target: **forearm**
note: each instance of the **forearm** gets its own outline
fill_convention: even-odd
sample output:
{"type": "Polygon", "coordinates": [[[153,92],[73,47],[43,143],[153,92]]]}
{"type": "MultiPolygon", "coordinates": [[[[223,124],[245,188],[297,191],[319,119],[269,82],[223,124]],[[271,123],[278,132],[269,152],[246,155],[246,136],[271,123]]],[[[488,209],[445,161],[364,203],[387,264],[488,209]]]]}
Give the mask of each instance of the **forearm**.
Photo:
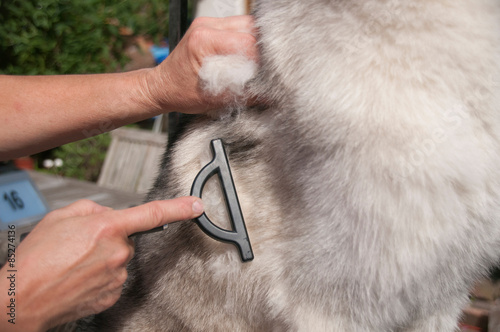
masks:
{"type": "Polygon", "coordinates": [[[91,75],[37,76],[0,76],[0,122],[2,126],[0,133],[0,161],[37,152],[72,141],[89,137],[111,130],[123,125],[141,120],[158,114],[162,111],[148,100],[145,78],[149,69],[126,73],[91,75]]]}

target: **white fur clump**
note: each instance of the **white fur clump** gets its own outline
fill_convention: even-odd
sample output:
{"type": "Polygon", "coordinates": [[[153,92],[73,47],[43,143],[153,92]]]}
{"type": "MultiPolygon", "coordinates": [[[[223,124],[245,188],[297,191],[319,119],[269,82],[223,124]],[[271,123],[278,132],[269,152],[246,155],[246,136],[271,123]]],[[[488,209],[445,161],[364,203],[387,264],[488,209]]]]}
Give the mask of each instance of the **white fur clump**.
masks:
{"type": "Polygon", "coordinates": [[[237,100],[243,97],[245,93],[245,84],[255,76],[257,69],[257,64],[253,61],[242,55],[217,55],[205,58],[203,62],[202,67],[199,72],[199,76],[201,80],[203,89],[208,95],[218,96],[227,93],[229,98],[233,97],[237,100]]]}

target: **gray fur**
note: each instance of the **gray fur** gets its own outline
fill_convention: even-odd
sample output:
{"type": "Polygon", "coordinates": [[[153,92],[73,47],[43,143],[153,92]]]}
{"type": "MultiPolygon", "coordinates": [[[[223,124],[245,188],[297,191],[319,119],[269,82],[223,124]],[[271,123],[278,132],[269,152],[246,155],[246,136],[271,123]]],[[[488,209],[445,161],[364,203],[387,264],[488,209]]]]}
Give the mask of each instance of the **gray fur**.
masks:
{"type": "MultiPolygon", "coordinates": [[[[167,155],[148,201],[187,195],[195,175],[211,159],[209,141],[220,137],[226,142],[231,166],[255,256],[251,263],[242,264],[235,248],[205,236],[192,221],[173,224],[165,232],[147,235],[137,240],[137,250],[123,295],[115,306],[96,318],[95,323],[104,331],[453,331],[472,283],[499,260],[500,248],[500,84],[500,2],[496,0],[259,0],[255,14],[260,33],[261,67],[248,89],[267,100],[271,106],[251,108],[216,121],[203,117],[193,124],[167,155]]],[[[224,220],[219,201],[209,199],[218,187],[213,183],[204,197],[211,220],[224,220]]]]}

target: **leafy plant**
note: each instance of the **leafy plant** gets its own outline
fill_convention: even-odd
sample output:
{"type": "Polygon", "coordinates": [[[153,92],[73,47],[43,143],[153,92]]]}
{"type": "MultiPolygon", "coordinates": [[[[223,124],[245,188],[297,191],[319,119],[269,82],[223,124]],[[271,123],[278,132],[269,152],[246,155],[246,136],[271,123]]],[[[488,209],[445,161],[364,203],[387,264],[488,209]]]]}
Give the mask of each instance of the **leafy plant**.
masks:
{"type": "MultiPolygon", "coordinates": [[[[133,36],[141,35],[154,40],[159,40],[168,35],[168,1],[162,0],[0,0],[0,74],[42,75],[47,74],[74,74],[112,72],[120,69],[127,60],[124,49],[133,36]]],[[[99,136],[68,144],[39,155],[39,165],[46,159],[61,159],[64,166],[47,169],[38,168],[47,172],[89,181],[97,180],[111,137],[105,134],[99,136]]]]}
{"type": "Polygon", "coordinates": [[[107,150],[111,141],[111,136],[108,132],[94,137],[67,144],[53,150],[52,149],[51,158],[58,158],[62,160],[63,164],[59,167],[52,167],[47,169],[39,167],[38,170],[52,174],[76,178],[82,180],[95,182],[98,178],[101,169],[103,165],[107,150]]]}
{"type": "Polygon", "coordinates": [[[168,35],[168,1],[155,0],[0,0],[0,74],[69,74],[109,72],[118,70],[127,60],[123,52],[128,35],[147,35],[156,40],[168,35]]]}
{"type": "MultiPolygon", "coordinates": [[[[40,75],[49,74],[78,74],[112,72],[120,70],[128,59],[124,54],[124,49],[134,36],[143,36],[157,43],[168,35],[169,0],[0,0],[0,74],[40,75]]],[[[64,166],[45,169],[39,165],[39,170],[89,181],[95,181],[102,166],[111,136],[105,134],[77,142],[68,144],[38,155],[38,165],[46,159],[61,158],[64,166]]],[[[193,1],[189,1],[189,11],[192,12],[193,1]]]]}

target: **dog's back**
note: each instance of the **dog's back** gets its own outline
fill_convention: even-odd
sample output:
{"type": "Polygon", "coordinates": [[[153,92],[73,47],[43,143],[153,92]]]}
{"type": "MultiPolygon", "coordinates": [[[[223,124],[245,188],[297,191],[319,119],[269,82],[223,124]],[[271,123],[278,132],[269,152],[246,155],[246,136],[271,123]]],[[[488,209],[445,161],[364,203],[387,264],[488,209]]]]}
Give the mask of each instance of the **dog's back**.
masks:
{"type": "MultiPolygon", "coordinates": [[[[453,331],[471,283],[500,257],[500,224],[496,221],[500,211],[500,79],[500,3],[496,0],[447,0],[423,1],[371,0],[257,0],[256,15],[262,56],[259,73],[248,87],[272,106],[250,108],[218,120],[198,119],[167,154],[149,200],[187,195],[197,172],[211,160],[210,139],[221,138],[225,144],[255,257],[251,263],[242,263],[235,247],[210,239],[192,222],[177,223],[160,233],[146,235],[137,240],[137,248],[124,294],[116,305],[95,319],[101,330],[163,331],[453,331]]],[[[217,200],[217,183],[212,182],[204,193],[207,214],[215,221],[225,219],[224,204],[217,200]]]]}

